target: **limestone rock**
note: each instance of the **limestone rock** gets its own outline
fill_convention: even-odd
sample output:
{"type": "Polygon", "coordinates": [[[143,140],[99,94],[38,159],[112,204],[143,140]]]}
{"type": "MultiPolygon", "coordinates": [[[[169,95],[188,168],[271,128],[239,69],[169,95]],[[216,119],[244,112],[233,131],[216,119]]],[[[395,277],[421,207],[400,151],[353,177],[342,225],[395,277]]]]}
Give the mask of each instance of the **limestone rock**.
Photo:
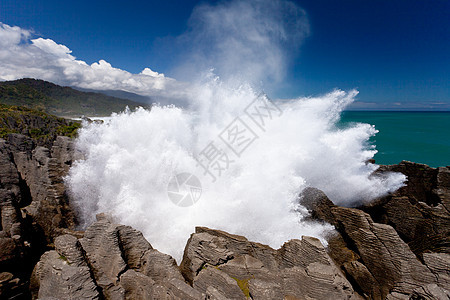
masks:
{"type": "Polygon", "coordinates": [[[280,265],[284,268],[281,273],[283,277],[283,287],[286,295],[297,297],[302,295],[312,299],[356,299],[361,298],[353,290],[351,285],[336,266],[332,260],[327,254],[325,249],[318,239],[310,237],[303,237],[302,240],[292,240],[284,244],[279,251],[281,259],[280,265]]]}
{"type": "Polygon", "coordinates": [[[239,255],[224,264],[220,265],[220,269],[232,277],[237,278],[251,278],[262,277],[266,279],[276,280],[276,278],[269,278],[272,274],[264,265],[261,261],[248,254],[239,255]]]}
{"type": "MultiPolygon", "coordinates": [[[[14,160],[19,172],[26,183],[33,201],[27,206],[23,210],[33,218],[43,230],[47,238],[47,242],[51,243],[52,239],[59,234],[58,228],[73,228],[75,223],[73,212],[69,205],[63,180],[63,176],[66,176],[70,162],[67,157],[73,155],[68,148],[66,152],[62,151],[52,152],[43,146],[38,146],[32,150],[24,148],[28,151],[13,151],[14,160]],[[59,155],[65,156],[63,159],[59,155]]],[[[73,143],[69,138],[61,138],[56,140],[53,147],[58,148],[61,143],[73,143]]],[[[22,137],[22,142],[26,141],[26,137],[22,137]]],[[[24,147],[15,146],[22,150],[24,147]]]]}
{"type": "Polygon", "coordinates": [[[321,243],[318,239],[312,237],[308,237],[304,236],[301,240],[291,240],[283,245],[278,251],[279,256],[278,257],[280,267],[287,268],[297,266],[304,268],[308,267],[312,263],[319,263],[325,265],[330,265],[332,264],[328,255],[327,254],[325,249],[321,243]]]}
{"type": "Polygon", "coordinates": [[[201,293],[195,290],[184,282],[185,281],[174,278],[170,279],[168,278],[163,282],[156,282],[149,277],[141,273],[131,269],[125,272],[120,278],[120,282],[125,291],[125,299],[136,300],[140,299],[145,300],[149,299],[168,300],[190,300],[205,299],[205,296],[201,293]]]}
{"type": "Polygon", "coordinates": [[[397,165],[381,166],[377,173],[384,172],[399,172],[407,176],[407,184],[394,193],[395,196],[406,196],[410,198],[413,198],[418,201],[425,202],[430,205],[437,201],[436,197],[433,192],[433,190],[436,185],[437,170],[426,165],[407,161],[403,161],[397,165]]]}
{"type": "Polygon", "coordinates": [[[343,268],[350,278],[356,283],[363,293],[363,297],[371,299],[382,299],[382,296],[379,287],[378,283],[367,268],[367,267],[360,262],[355,260],[356,261],[347,262],[343,264],[343,268]]]}
{"type": "Polygon", "coordinates": [[[140,272],[153,279],[154,281],[161,282],[165,281],[169,279],[175,278],[179,280],[184,281],[184,279],[177,265],[175,260],[169,255],[162,253],[155,249],[151,249],[146,251],[141,260],[142,266],[140,272]]]}
{"type": "Polygon", "coordinates": [[[335,206],[332,201],[328,198],[324,192],[316,188],[310,187],[306,187],[302,192],[299,199],[299,203],[307,209],[310,213],[312,218],[315,219],[324,221],[334,225],[335,221],[334,222],[334,217],[330,209],[335,206]]]}
{"type": "Polygon", "coordinates": [[[203,227],[196,227],[196,233],[192,235],[188,241],[180,267],[184,277],[190,282],[206,263],[215,266],[223,264],[239,255],[249,254],[264,263],[265,267],[270,269],[277,268],[277,262],[275,258],[276,251],[268,246],[257,243],[249,242],[245,237],[234,235],[218,230],[214,230],[203,227]]]}
{"type": "Polygon", "coordinates": [[[249,292],[253,299],[288,299],[289,295],[284,295],[283,286],[283,280],[281,279],[273,281],[269,279],[267,280],[255,278],[249,281],[249,292]]]}
{"type": "Polygon", "coordinates": [[[188,241],[180,268],[172,257],[153,248],[140,232],[128,226],[115,224],[110,217],[103,215],[84,232],[74,230],[75,220],[64,185],[63,179],[74,160],[80,155],[75,152],[72,140],[60,136],[52,142],[52,149],[38,146],[30,139],[20,134],[11,134],[7,140],[0,140],[0,298],[25,298],[30,295],[26,289],[33,264],[44,251],[44,247],[54,245],[55,249],[44,253],[35,267],[31,277],[32,298],[49,299],[244,299],[359,299],[361,295],[369,299],[448,299],[450,282],[450,219],[449,215],[450,187],[450,167],[433,168],[423,165],[406,162],[392,166],[382,166],[379,170],[401,172],[408,176],[408,185],[393,194],[356,209],[341,208],[334,205],[322,191],[312,188],[304,189],[299,203],[309,210],[312,219],[333,224],[337,229],[328,238],[328,248],[323,247],[319,240],[309,237],[288,241],[278,250],[248,240],[244,237],[199,226],[188,241]]]}
{"type": "Polygon", "coordinates": [[[423,258],[424,262],[431,272],[436,276],[438,285],[445,287],[450,287],[450,254],[444,253],[424,253],[423,258]]]}
{"type": "Polygon", "coordinates": [[[127,264],[130,268],[137,269],[141,268],[141,260],[144,254],[148,250],[153,248],[148,241],[143,237],[142,233],[136,230],[129,226],[124,226],[122,225],[117,228],[118,235],[122,249],[124,258],[127,264]]]}
{"type": "Polygon", "coordinates": [[[382,298],[386,297],[390,292],[394,292],[406,295],[412,293],[415,288],[436,282],[436,278],[416,257],[411,251],[406,243],[400,238],[395,230],[389,225],[374,223],[368,214],[356,209],[336,207],[332,210],[340,228],[352,242],[357,249],[363,263],[379,284],[380,292],[382,298]]]}
{"type": "Polygon", "coordinates": [[[199,289],[206,294],[210,294],[218,299],[222,296],[238,299],[243,296],[255,299],[281,299],[285,297],[290,297],[318,299],[339,299],[343,298],[354,299],[360,298],[353,290],[351,285],[334,263],[319,240],[309,237],[305,237],[301,240],[292,240],[284,244],[278,251],[267,246],[249,241],[243,237],[202,227],[196,229],[196,233],[192,235],[186,247],[184,256],[181,266],[185,278],[192,280],[194,288],[199,289]],[[241,288],[241,294],[237,293],[235,283],[241,288]]]}
{"type": "Polygon", "coordinates": [[[292,297],[289,299],[360,299],[359,295],[355,294],[351,286],[344,277],[338,276],[337,277],[334,269],[319,263],[315,263],[310,265],[305,269],[298,267],[289,268],[283,271],[283,292],[286,297],[292,297]]]}
{"type": "Polygon", "coordinates": [[[120,282],[125,290],[125,299],[135,300],[156,299],[168,299],[167,292],[163,287],[159,294],[154,281],[148,277],[130,269],[121,275],[120,282]]]}
{"type": "Polygon", "coordinates": [[[170,299],[189,300],[205,299],[205,298],[204,294],[194,289],[183,281],[180,280],[176,278],[171,278],[173,279],[168,280],[166,286],[168,286],[169,290],[173,296],[174,297],[170,299]]]}
{"type": "Polygon", "coordinates": [[[118,283],[121,274],[126,271],[127,265],[123,259],[119,244],[119,240],[118,225],[112,224],[106,220],[101,220],[91,225],[85,232],[84,237],[80,241],[92,270],[98,285],[103,291],[107,299],[120,299],[124,297],[125,292],[118,283]]]}
{"type": "MultiPolygon", "coordinates": [[[[409,198],[406,196],[401,196],[397,197],[392,197],[377,210],[382,209],[385,217],[384,223],[392,224],[396,230],[409,245],[413,252],[419,255],[428,250],[431,251],[446,252],[450,251],[449,245],[450,243],[450,215],[443,205],[431,206],[423,202],[418,202],[413,198],[409,198]]],[[[375,214],[374,210],[368,210],[368,213],[375,214]]]]}
{"type": "Polygon", "coordinates": [[[435,187],[434,192],[440,199],[442,204],[448,212],[449,210],[450,212],[450,167],[439,167],[438,169],[437,180],[436,189],[435,187]]]}
{"type": "Polygon", "coordinates": [[[161,253],[152,247],[140,232],[128,226],[114,224],[105,216],[98,216],[99,220],[87,228],[80,242],[85,252],[98,285],[102,288],[106,298],[113,299],[123,297],[129,298],[138,297],[145,297],[145,295],[157,295],[155,299],[167,297],[180,297],[180,299],[189,299],[190,295],[196,293],[185,281],[174,260],[171,256],[161,253]],[[131,284],[132,280],[136,280],[143,286],[141,287],[131,284]]]}
{"type": "Polygon", "coordinates": [[[70,265],[75,266],[82,266],[86,267],[88,266],[84,258],[83,251],[82,247],[77,238],[68,234],[60,236],[55,239],[55,246],[56,250],[61,256],[65,258],[70,265]]]}
{"type": "Polygon", "coordinates": [[[44,253],[34,270],[31,281],[31,286],[33,294],[33,299],[43,299],[51,297],[58,299],[99,299],[99,295],[97,288],[91,276],[88,266],[81,266],[71,265],[66,258],[62,256],[54,250],[44,253]]]}
{"type": "Polygon", "coordinates": [[[379,172],[386,171],[391,171],[400,172],[406,175],[408,179],[407,185],[396,192],[392,195],[382,198],[360,208],[370,214],[375,222],[392,225],[406,243],[407,242],[413,252],[420,257],[426,251],[450,253],[450,167],[432,168],[426,165],[403,161],[399,165],[382,166],[379,172]]]}
{"type": "Polygon", "coordinates": [[[348,247],[350,247],[346,242],[340,233],[336,231],[332,231],[326,237],[328,242],[327,251],[328,254],[338,266],[342,266],[346,263],[356,261],[360,259],[359,255],[353,250],[348,247]]]}
{"type": "Polygon", "coordinates": [[[411,295],[410,295],[409,299],[414,300],[437,300],[435,299],[442,300],[440,299],[445,300],[450,299],[450,292],[440,287],[435,284],[428,284],[430,285],[423,286],[415,289],[411,295]]]}
{"type": "Polygon", "coordinates": [[[201,292],[206,293],[208,288],[213,289],[221,295],[229,299],[246,299],[245,295],[238,285],[236,280],[227,275],[227,274],[212,266],[202,269],[200,272],[195,278],[193,283],[193,287],[201,292]]]}

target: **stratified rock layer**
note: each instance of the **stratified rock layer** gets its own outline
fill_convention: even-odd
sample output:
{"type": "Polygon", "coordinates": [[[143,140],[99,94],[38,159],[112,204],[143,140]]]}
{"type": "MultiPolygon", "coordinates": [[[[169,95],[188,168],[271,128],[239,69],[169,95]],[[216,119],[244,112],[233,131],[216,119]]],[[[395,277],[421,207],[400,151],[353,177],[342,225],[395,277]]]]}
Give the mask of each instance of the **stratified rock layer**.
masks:
{"type": "Polygon", "coordinates": [[[299,200],[311,213],[312,218],[334,224],[337,231],[328,238],[328,253],[344,273],[358,293],[370,299],[447,299],[449,285],[450,265],[450,215],[448,210],[450,195],[450,167],[433,168],[405,161],[398,165],[382,166],[378,172],[401,172],[408,177],[407,185],[394,193],[357,209],[339,207],[335,205],[319,190],[312,188],[305,189],[299,200]]]}
{"type": "Polygon", "coordinates": [[[31,138],[18,134],[10,134],[6,140],[0,138],[0,274],[4,274],[0,290],[0,298],[29,297],[28,284],[30,274],[36,262],[48,246],[52,244],[55,237],[67,231],[73,232],[75,224],[75,217],[69,204],[63,180],[76,155],[73,145],[73,140],[67,137],[57,137],[52,143],[51,149],[39,146],[31,138]]]}
{"type": "Polygon", "coordinates": [[[154,249],[143,237],[141,233],[128,226],[114,224],[107,218],[100,216],[97,222],[88,227],[81,239],[68,235],[59,236],[55,241],[56,251],[52,250],[45,253],[36,266],[32,276],[32,285],[33,299],[52,297],[59,299],[94,299],[98,297],[106,299],[203,299],[204,297],[201,292],[195,290],[185,282],[173,258],[154,249]]]}
{"type": "Polygon", "coordinates": [[[391,171],[400,172],[406,175],[408,179],[407,185],[391,195],[373,202],[371,204],[361,208],[370,214],[375,222],[393,225],[394,228],[415,254],[421,257],[422,253],[429,251],[450,253],[450,167],[432,168],[426,165],[404,161],[398,165],[382,166],[381,172],[391,171]]]}
{"type": "Polygon", "coordinates": [[[140,232],[128,226],[116,224],[106,215],[98,215],[97,221],[83,232],[75,231],[76,219],[67,196],[63,180],[74,160],[81,156],[74,151],[73,140],[61,136],[54,140],[50,149],[36,145],[30,138],[19,134],[10,134],[6,140],[0,140],[0,299],[10,299],[256,299],[450,299],[450,171],[450,167],[432,168],[425,165],[406,162],[391,166],[382,166],[378,172],[401,172],[408,176],[408,184],[397,192],[358,208],[345,208],[334,205],[323,192],[314,188],[306,188],[298,200],[311,213],[308,222],[328,222],[337,229],[329,235],[327,249],[314,237],[301,237],[288,241],[279,249],[249,241],[245,237],[198,226],[187,243],[180,267],[172,257],[153,248],[140,232]]]}
{"type": "Polygon", "coordinates": [[[367,213],[357,209],[330,206],[337,228],[347,250],[355,253],[338,262],[329,255],[330,248],[326,249],[318,239],[310,237],[290,240],[277,250],[262,244],[248,241],[245,237],[203,227],[198,227],[187,243],[182,261],[179,268],[173,258],[154,249],[143,237],[141,233],[128,226],[115,224],[108,218],[102,216],[84,232],[84,237],[79,239],[67,234],[55,238],[55,250],[50,250],[43,255],[34,270],[31,283],[33,298],[82,299],[182,299],[402,299],[446,299],[450,280],[450,255],[446,253],[428,252],[423,254],[423,262],[418,258],[390,225],[375,223],[367,213]]]}
{"type": "Polygon", "coordinates": [[[241,299],[242,295],[256,299],[282,299],[283,297],[327,299],[355,299],[360,297],[354,293],[350,284],[327,254],[319,240],[309,237],[305,237],[301,240],[292,240],[286,243],[280,249],[275,250],[265,245],[248,241],[246,238],[207,228],[199,227],[189,240],[185,250],[184,257],[180,267],[186,279],[192,283],[194,287],[206,292],[213,289],[215,293],[233,299],[241,299]],[[242,292],[238,294],[236,286],[240,287],[242,292]]]}

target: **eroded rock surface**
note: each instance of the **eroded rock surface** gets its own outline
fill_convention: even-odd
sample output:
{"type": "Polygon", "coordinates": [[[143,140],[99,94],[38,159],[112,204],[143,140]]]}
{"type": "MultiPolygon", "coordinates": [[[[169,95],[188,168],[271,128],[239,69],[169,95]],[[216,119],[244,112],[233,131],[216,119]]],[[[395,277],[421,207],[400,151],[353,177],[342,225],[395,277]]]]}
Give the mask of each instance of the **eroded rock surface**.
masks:
{"type": "Polygon", "coordinates": [[[183,261],[180,269],[173,258],[152,248],[139,232],[130,227],[112,223],[109,219],[103,217],[85,230],[84,237],[80,239],[68,234],[55,238],[55,250],[50,250],[43,255],[34,269],[31,288],[33,298],[80,299],[249,299],[361,299],[351,285],[329,256],[319,240],[307,236],[300,240],[291,240],[277,250],[261,244],[252,242],[243,237],[202,227],[197,229],[187,244],[183,261]],[[130,243],[131,235],[137,239],[130,243]]]}
{"type": "Polygon", "coordinates": [[[249,240],[244,237],[204,227],[197,227],[187,243],[182,261],[179,266],[172,257],[153,248],[140,232],[128,226],[116,224],[107,215],[99,215],[97,221],[82,232],[75,230],[76,219],[69,202],[63,180],[74,160],[81,156],[74,151],[73,140],[60,136],[53,141],[51,149],[36,145],[32,139],[19,134],[10,134],[7,140],[0,140],[0,299],[10,299],[246,299],[449,299],[450,273],[450,167],[432,168],[424,165],[407,162],[391,166],[382,166],[380,172],[392,171],[401,172],[408,176],[409,183],[397,192],[358,208],[345,208],[334,205],[323,192],[314,188],[307,188],[299,198],[300,203],[311,213],[308,222],[328,222],[337,228],[327,238],[329,244],[326,248],[314,237],[301,237],[288,241],[278,250],[249,240]]]}
{"type": "Polygon", "coordinates": [[[328,253],[344,273],[357,291],[366,298],[375,299],[448,299],[442,295],[448,295],[450,262],[449,251],[450,231],[448,204],[450,192],[450,167],[434,168],[409,162],[403,162],[399,165],[383,166],[379,172],[400,171],[408,177],[407,185],[391,195],[377,200],[358,209],[338,207],[328,200],[324,194],[315,188],[308,188],[298,199],[311,213],[312,218],[335,225],[337,231],[328,237],[328,253]]]}
{"type": "Polygon", "coordinates": [[[262,244],[251,242],[244,237],[202,227],[198,227],[188,242],[181,265],[182,272],[186,279],[193,283],[193,287],[207,293],[208,288],[223,297],[233,299],[242,299],[242,293],[246,297],[256,299],[282,299],[288,297],[302,299],[356,299],[361,298],[353,290],[351,285],[327,254],[325,249],[318,239],[304,236],[302,240],[292,240],[284,244],[280,249],[276,250],[262,244]],[[241,293],[238,293],[236,287],[241,288],[241,293]]]}
{"type": "Polygon", "coordinates": [[[67,234],[56,238],[55,243],[56,251],[52,250],[45,253],[37,265],[32,275],[33,298],[39,298],[54,297],[60,299],[94,299],[98,297],[102,299],[204,299],[203,295],[186,283],[173,258],[154,249],[143,237],[141,233],[130,227],[112,223],[110,219],[100,215],[98,221],[87,228],[83,237],[79,239],[74,236],[67,234]]]}
{"type": "Polygon", "coordinates": [[[4,278],[14,277],[8,280],[0,291],[0,298],[19,297],[29,297],[28,287],[30,274],[36,262],[48,246],[52,244],[55,237],[61,234],[66,230],[73,230],[75,225],[75,218],[69,204],[64,185],[63,179],[76,155],[73,145],[73,140],[67,137],[58,137],[53,141],[51,149],[36,145],[35,141],[30,138],[20,134],[9,134],[7,139],[0,139],[0,273],[10,274],[4,278]],[[17,282],[14,286],[9,283],[17,282]]]}
{"type": "Polygon", "coordinates": [[[394,228],[415,254],[421,257],[422,253],[429,251],[450,253],[450,167],[432,168],[426,165],[404,161],[397,165],[386,166],[382,166],[380,172],[392,171],[404,173],[408,179],[407,185],[393,194],[367,205],[360,208],[369,213],[375,222],[393,225],[394,228]]]}

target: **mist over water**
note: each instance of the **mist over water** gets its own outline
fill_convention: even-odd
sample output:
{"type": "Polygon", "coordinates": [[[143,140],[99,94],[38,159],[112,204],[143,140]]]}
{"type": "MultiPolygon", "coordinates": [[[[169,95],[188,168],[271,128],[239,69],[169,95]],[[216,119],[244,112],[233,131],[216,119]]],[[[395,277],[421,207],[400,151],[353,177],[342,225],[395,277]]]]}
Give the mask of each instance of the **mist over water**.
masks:
{"type": "MultiPolygon", "coordinates": [[[[215,29],[215,33],[231,39],[236,30],[229,29],[233,22],[222,22],[220,26],[215,26],[216,18],[231,15],[228,12],[245,8],[250,14],[245,24],[260,35],[256,41],[264,41],[264,57],[257,54],[257,47],[251,47],[237,58],[224,55],[225,61],[217,61],[218,69],[198,77],[191,84],[182,108],[175,106],[155,106],[150,110],[140,109],[113,115],[105,124],[84,124],[76,143],[86,158],[73,164],[66,181],[84,227],[94,221],[96,212],[108,212],[120,223],[130,225],[141,231],[154,247],[173,256],[180,261],[185,244],[196,226],[205,226],[245,236],[251,240],[261,242],[277,248],[290,239],[308,235],[321,238],[332,226],[303,222],[306,211],[296,204],[299,193],[307,186],[317,187],[325,192],[335,204],[348,206],[371,200],[401,187],[405,179],[403,175],[394,173],[379,177],[370,175],[378,168],[375,164],[365,164],[377,151],[367,142],[377,131],[370,124],[359,124],[343,129],[337,127],[341,111],[355,99],[357,92],[337,90],[322,96],[275,101],[281,112],[268,119],[263,128],[255,126],[245,113],[247,107],[254,101],[262,101],[260,88],[255,88],[255,82],[263,82],[266,74],[284,69],[290,53],[282,53],[289,24],[272,16],[286,15],[286,21],[298,15],[302,10],[289,1],[233,1],[197,9],[194,15],[197,20],[201,19],[215,29]],[[238,157],[228,149],[227,153],[232,161],[215,182],[199,165],[196,159],[212,141],[225,151],[227,147],[218,137],[236,118],[240,117],[254,132],[257,137],[238,157]],[[194,174],[202,184],[202,195],[198,202],[188,207],[178,207],[168,197],[168,185],[173,176],[184,172],[194,174]],[[268,3],[274,13],[262,20],[261,7],[268,3]],[[256,59],[246,60],[245,56],[253,52],[256,59]],[[273,57],[275,64],[269,64],[263,59],[273,57]],[[266,29],[276,25],[276,33],[266,29]],[[247,70],[253,70],[258,74],[254,76],[247,70]],[[241,80],[247,76],[247,83],[241,80]]],[[[235,46],[239,48],[255,36],[251,34],[237,35],[235,46]]],[[[222,43],[213,41],[215,47],[224,50],[222,43]]],[[[221,54],[233,51],[231,47],[221,54]]],[[[200,74],[206,70],[202,69],[194,74],[200,74]]]]}
{"type": "Polygon", "coordinates": [[[203,81],[203,75],[196,76],[212,68],[222,81],[239,86],[243,81],[264,90],[276,89],[278,84],[283,81],[289,70],[289,65],[300,52],[300,47],[304,40],[309,34],[309,24],[306,12],[300,7],[291,1],[271,0],[236,0],[232,1],[220,1],[216,4],[203,3],[194,8],[188,23],[188,30],[177,38],[171,46],[183,49],[182,54],[174,58],[175,63],[172,72],[176,78],[191,81],[193,77],[203,81]]]}
{"type": "Polygon", "coordinates": [[[250,239],[278,247],[285,241],[305,235],[320,237],[330,226],[301,222],[303,214],[296,211],[295,199],[304,187],[313,186],[322,189],[336,204],[349,205],[362,201],[368,201],[400,187],[404,180],[404,175],[394,174],[382,178],[369,176],[378,166],[364,163],[377,152],[366,145],[366,141],[377,131],[369,124],[362,124],[343,130],[335,127],[342,109],[352,101],[356,93],[336,91],[321,97],[292,100],[281,105],[282,114],[266,123],[265,132],[258,132],[259,136],[229,167],[214,183],[194,159],[212,141],[216,141],[219,134],[257,96],[249,86],[234,90],[215,82],[198,91],[197,110],[155,106],[151,111],[142,109],[115,115],[105,124],[88,124],[80,131],[77,144],[86,155],[86,160],[77,162],[71,169],[67,182],[86,225],[92,222],[97,212],[110,212],[119,222],[130,225],[142,231],[155,248],[180,259],[186,241],[196,226],[206,226],[246,236],[250,239]],[[168,199],[167,189],[170,179],[175,175],[183,172],[192,173],[200,179],[203,189],[201,198],[195,205],[188,207],[178,207],[168,199]]]}

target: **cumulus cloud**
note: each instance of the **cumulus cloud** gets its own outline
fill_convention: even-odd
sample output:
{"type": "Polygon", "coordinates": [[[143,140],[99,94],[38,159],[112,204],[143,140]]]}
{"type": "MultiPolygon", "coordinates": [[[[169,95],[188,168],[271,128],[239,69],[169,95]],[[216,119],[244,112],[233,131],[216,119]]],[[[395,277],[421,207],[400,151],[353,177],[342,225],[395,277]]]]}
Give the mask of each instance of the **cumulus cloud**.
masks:
{"type": "Polygon", "coordinates": [[[32,40],[33,45],[37,47],[43,51],[47,53],[55,56],[61,58],[69,58],[72,60],[76,60],[74,59],[76,58],[71,55],[72,51],[64,45],[58,44],[52,40],[48,39],[39,38],[37,39],[32,40]]]}
{"type": "Polygon", "coordinates": [[[121,90],[151,97],[158,102],[184,105],[187,98],[191,97],[198,79],[202,80],[211,75],[210,70],[213,69],[213,75],[219,75],[223,82],[241,84],[248,83],[259,89],[263,87],[270,90],[270,84],[282,81],[286,75],[291,58],[296,55],[303,39],[308,35],[309,29],[306,13],[293,2],[284,0],[233,0],[219,2],[215,4],[201,4],[194,8],[188,23],[188,30],[170,43],[171,48],[178,48],[179,58],[173,71],[179,81],[147,68],[137,75],[115,67],[103,60],[89,64],[82,60],[76,58],[69,48],[45,37],[34,37],[31,31],[18,27],[0,23],[0,80],[10,80],[29,77],[50,81],[58,84],[98,90],[121,90]]]}
{"type": "Polygon", "coordinates": [[[121,69],[115,68],[108,62],[101,60],[90,65],[85,62],[74,57],[71,50],[67,46],[59,44],[50,39],[38,38],[32,39],[32,32],[18,27],[0,23],[0,80],[11,80],[28,77],[41,79],[64,85],[74,86],[87,89],[106,90],[122,90],[147,96],[153,96],[157,99],[172,98],[182,98],[186,88],[184,84],[167,77],[146,67],[140,74],[133,74],[121,69]]]}
{"type": "Polygon", "coordinates": [[[18,27],[13,27],[0,23],[0,45],[2,48],[7,46],[10,45],[19,44],[22,40],[27,38],[30,36],[30,32],[22,29],[18,27]]]}

